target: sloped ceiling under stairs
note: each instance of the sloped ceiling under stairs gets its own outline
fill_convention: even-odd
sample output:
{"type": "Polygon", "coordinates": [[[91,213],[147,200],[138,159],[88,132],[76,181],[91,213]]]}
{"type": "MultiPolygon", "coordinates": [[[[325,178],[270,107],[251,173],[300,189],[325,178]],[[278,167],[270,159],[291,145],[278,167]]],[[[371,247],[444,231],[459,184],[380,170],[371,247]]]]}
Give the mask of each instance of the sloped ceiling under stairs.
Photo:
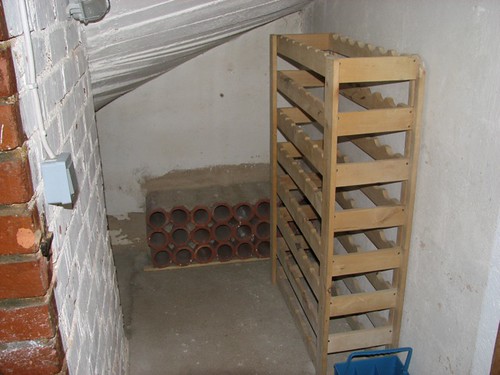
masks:
{"type": "Polygon", "coordinates": [[[241,33],[297,11],[301,9],[313,0],[111,0],[111,10],[101,21],[85,26],[95,106],[97,110],[118,97],[184,62],[241,33]]]}

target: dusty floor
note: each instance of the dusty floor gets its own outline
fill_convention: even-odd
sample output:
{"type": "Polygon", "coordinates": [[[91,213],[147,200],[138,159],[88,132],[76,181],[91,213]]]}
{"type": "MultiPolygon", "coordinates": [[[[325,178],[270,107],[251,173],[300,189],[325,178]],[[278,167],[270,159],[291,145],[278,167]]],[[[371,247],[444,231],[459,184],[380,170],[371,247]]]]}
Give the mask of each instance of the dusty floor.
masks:
{"type": "MultiPolygon", "coordinates": [[[[144,272],[145,266],[151,266],[146,249],[144,214],[130,214],[128,218],[120,220],[110,217],[108,221],[111,235],[126,329],[130,344],[130,375],[158,375],[235,374],[248,375],[252,374],[301,375],[314,374],[314,368],[298,330],[277,286],[270,284],[270,260],[236,264],[217,264],[204,267],[144,272]]],[[[201,174],[214,181],[231,183],[236,172],[232,170],[221,169],[221,171],[199,171],[176,177],[175,189],[183,179],[186,186],[195,185],[201,174]]],[[[238,171],[240,177],[252,182],[261,180],[269,171],[261,166],[238,171]]],[[[149,192],[156,192],[157,188],[168,186],[168,179],[148,187],[149,192]]]]}
{"type": "Polygon", "coordinates": [[[189,269],[149,272],[142,271],[148,260],[145,252],[139,244],[113,246],[127,333],[130,341],[130,375],[184,374],[314,374],[314,369],[298,331],[277,288],[270,283],[270,261],[260,261],[242,264],[218,265],[189,269]]]}

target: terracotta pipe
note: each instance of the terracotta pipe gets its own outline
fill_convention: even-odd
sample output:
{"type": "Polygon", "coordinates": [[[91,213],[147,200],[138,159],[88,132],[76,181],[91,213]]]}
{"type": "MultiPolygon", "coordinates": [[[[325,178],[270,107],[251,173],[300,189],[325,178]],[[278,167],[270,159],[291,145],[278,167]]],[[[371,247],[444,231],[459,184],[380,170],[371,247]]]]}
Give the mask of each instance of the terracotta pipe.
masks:
{"type": "Polygon", "coordinates": [[[182,266],[186,266],[190,264],[192,262],[194,254],[192,249],[188,247],[180,247],[175,250],[173,254],[173,260],[176,265],[182,266]]]}
{"type": "Polygon", "coordinates": [[[214,204],[212,211],[212,216],[213,220],[217,223],[227,223],[233,217],[233,213],[232,208],[231,206],[225,203],[221,202],[214,204]]]}
{"type": "Polygon", "coordinates": [[[256,237],[260,240],[269,240],[270,236],[270,225],[269,221],[265,220],[261,221],[259,221],[254,227],[254,233],[256,237]]]}
{"type": "Polygon", "coordinates": [[[179,246],[187,244],[189,239],[189,233],[186,228],[182,227],[174,227],[171,232],[170,235],[173,243],[177,246],[179,246]]]}
{"type": "Polygon", "coordinates": [[[241,259],[246,259],[252,257],[254,250],[254,245],[249,241],[243,241],[238,244],[236,248],[236,252],[237,256],[241,259]]]}
{"type": "Polygon", "coordinates": [[[173,207],[170,211],[170,217],[172,222],[174,226],[178,227],[179,226],[183,226],[187,225],[190,220],[190,213],[188,209],[186,207],[182,206],[175,206],[177,207],[173,207]]]}
{"type": "Polygon", "coordinates": [[[165,230],[161,229],[157,229],[149,233],[147,241],[148,242],[148,246],[156,250],[161,250],[165,249],[168,245],[169,239],[169,235],[165,230]]]}
{"type": "Polygon", "coordinates": [[[154,267],[159,268],[163,268],[168,266],[172,264],[172,260],[173,258],[172,253],[170,250],[164,249],[162,250],[158,250],[152,251],[152,260],[154,267]]]}
{"type": "Polygon", "coordinates": [[[251,224],[247,221],[238,224],[235,229],[235,238],[241,241],[251,240],[253,236],[253,229],[251,224]]]}
{"type": "Polygon", "coordinates": [[[268,221],[270,218],[270,200],[268,199],[260,199],[255,205],[255,213],[258,218],[262,220],[268,221]]]}
{"type": "Polygon", "coordinates": [[[198,226],[204,225],[208,225],[211,221],[212,220],[212,216],[210,210],[207,206],[201,205],[196,205],[191,211],[191,222],[198,226]]]}
{"type": "Polygon", "coordinates": [[[221,243],[217,246],[216,251],[218,258],[219,262],[225,262],[230,260],[234,258],[235,252],[235,250],[231,243],[227,242],[223,243],[221,243]]]}
{"type": "Polygon", "coordinates": [[[151,228],[156,229],[161,229],[167,224],[169,220],[167,212],[161,208],[156,208],[148,212],[147,219],[147,223],[151,228]]]}
{"type": "Polygon", "coordinates": [[[195,249],[194,254],[194,260],[199,263],[208,263],[212,261],[213,261],[216,256],[216,251],[211,246],[207,245],[200,245],[195,249]]]}
{"type": "Polygon", "coordinates": [[[257,257],[261,258],[265,258],[270,257],[270,243],[268,240],[258,241],[255,247],[255,253],[257,257]]]}
{"type": "Polygon", "coordinates": [[[214,225],[212,228],[212,239],[213,239],[218,242],[226,242],[234,238],[233,228],[228,225],[229,224],[219,223],[221,224],[214,225]]]}
{"type": "Polygon", "coordinates": [[[189,239],[193,242],[197,244],[207,244],[211,241],[212,237],[212,236],[211,232],[209,228],[204,226],[198,226],[200,227],[196,227],[190,232],[189,239]]]}
{"type": "Polygon", "coordinates": [[[255,213],[254,208],[247,202],[242,202],[234,206],[233,210],[235,219],[241,222],[242,221],[249,221],[254,217],[255,213]]]}

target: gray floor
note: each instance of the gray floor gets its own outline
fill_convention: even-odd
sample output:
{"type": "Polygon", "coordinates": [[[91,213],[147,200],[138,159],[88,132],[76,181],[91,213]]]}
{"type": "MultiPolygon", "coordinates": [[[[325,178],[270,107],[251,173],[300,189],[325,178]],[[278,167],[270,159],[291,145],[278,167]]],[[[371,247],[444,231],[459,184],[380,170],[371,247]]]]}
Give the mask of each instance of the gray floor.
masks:
{"type": "Polygon", "coordinates": [[[130,375],[225,374],[314,374],[314,368],[297,329],[277,287],[270,283],[270,262],[266,261],[148,272],[143,270],[148,263],[147,255],[140,244],[113,246],[127,333],[130,341],[130,375]]]}

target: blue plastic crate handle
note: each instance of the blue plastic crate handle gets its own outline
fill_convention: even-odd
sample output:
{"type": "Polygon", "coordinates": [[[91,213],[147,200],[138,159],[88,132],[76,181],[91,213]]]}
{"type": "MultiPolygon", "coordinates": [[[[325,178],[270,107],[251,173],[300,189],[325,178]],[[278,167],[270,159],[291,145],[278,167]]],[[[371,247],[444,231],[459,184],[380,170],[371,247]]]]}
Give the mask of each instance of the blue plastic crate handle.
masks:
{"type": "Polygon", "coordinates": [[[403,372],[404,374],[408,372],[408,370],[412,354],[412,348],[408,347],[402,347],[404,348],[391,349],[377,350],[367,351],[355,352],[350,354],[347,360],[347,365],[346,369],[348,369],[350,365],[352,359],[356,357],[365,357],[385,355],[407,352],[406,359],[403,368],[403,372]]]}

